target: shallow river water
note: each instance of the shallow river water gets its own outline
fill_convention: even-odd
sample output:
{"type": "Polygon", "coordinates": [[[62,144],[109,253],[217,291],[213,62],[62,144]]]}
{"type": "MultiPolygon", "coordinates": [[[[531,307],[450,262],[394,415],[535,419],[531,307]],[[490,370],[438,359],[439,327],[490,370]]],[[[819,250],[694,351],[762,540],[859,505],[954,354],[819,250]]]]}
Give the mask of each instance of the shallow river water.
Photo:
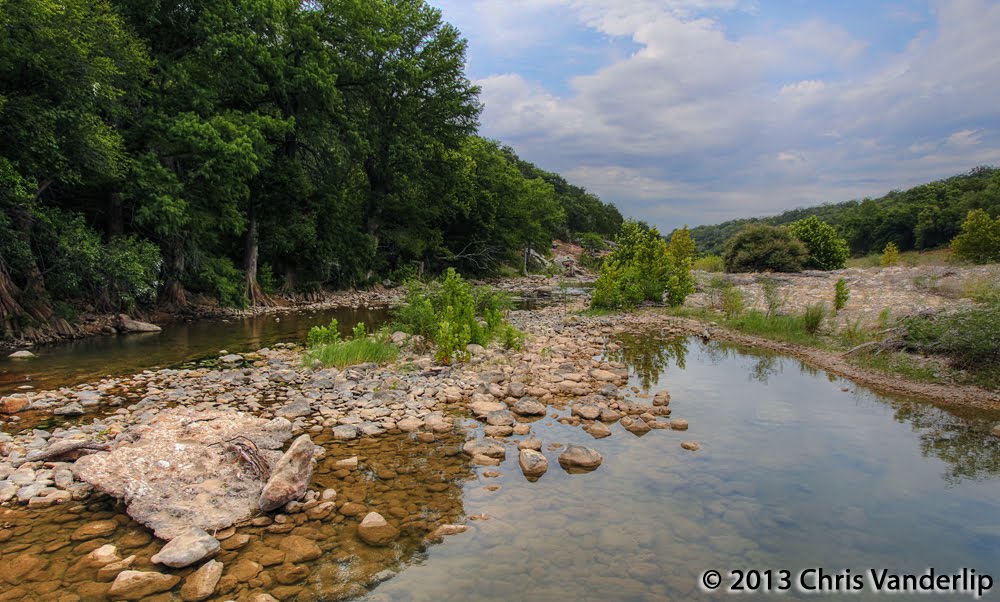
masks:
{"type": "MultiPolygon", "coordinates": [[[[673,416],[690,421],[689,431],[654,430],[640,438],[613,424],[611,437],[595,440],[578,427],[559,424],[552,415],[568,416],[569,410],[550,407],[549,416],[532,423],[533,434],[542,439],[550,470],[536,482],[526,481],[517,465],[517,437],[510,437],[507,458],[500,467],[474,467],[454,450],[468,436],[481,436],[479,424],[465,419],[463,431],[427,444],[403,434],[345,444],[320,438],[328,453],[318,470],[313,487],[338,489],[338,503],[350,499],[402,526],[404,535],[392,548],[375,549],[358,542],[353,532],[360,516],[311,519],[302,513],[288,517],[291,524],[240,528],[250,542],[219,557],[239,580],[212,599],[248,599],[251,593],[265,591],[282,600],[329,600],[359,597],[368,600],[680,600],[712,597],[697,586],[704,570],[719,570],[728,584],[731,569],[790,570],[793,579],[805,568],[857,574],[875,567],[895,573],[970,569],[1000,577],[1000,440],[988,434],[996,415],[948,412],[927,404],[886,398],[788,359],[691,339],[626,338],[620,357],[634,367],[630,384],[647,391],[670,390],[673,416]],[[571,475],[561,470],[551,444],[581,443],[600,451],[605,461],[595,472],[571,475]],[[324,555],[292,566],[269,557],[289,534],[316,540],[324,555]],[[471,529],[432,545],[421,540],[430,523],[463,522],[471,529]],[[360,455],[359,471],[337,471],[334,461],[360,455]],[[698,441],[701,451],[683,451],[681,440],[698,441]]],[[[19,509],[0,514],[0,546],[15,554],[29,554],[46,562],[13,599],[57,599],[65,593],[99,600],[109,585],[88,574],[69,576],[80,555],[102,543],[116,543],[123,553],[139,555],[137,569],[152,569],[147,558],[160,547],[107,501],[36,511],[19,509]],[[66,541],[68,534],[96,517],[120,522],[113,535],[80,543],[66,541]]],[[[179,599],[176,589],[158,599],[179,599]]],[[[859,599],[873,597],[868,587],[859,599]]]]}

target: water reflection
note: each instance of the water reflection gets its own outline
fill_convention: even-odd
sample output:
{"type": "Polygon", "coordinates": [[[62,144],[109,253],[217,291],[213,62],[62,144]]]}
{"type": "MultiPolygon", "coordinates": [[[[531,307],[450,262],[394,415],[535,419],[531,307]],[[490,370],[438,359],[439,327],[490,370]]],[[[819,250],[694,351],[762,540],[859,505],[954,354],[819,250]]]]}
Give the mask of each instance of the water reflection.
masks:
{"type": "Polygon", "coordinates": [[[659,384],[661,378],[667,371],[671,363],[679,370],[684,370],[688,348],[688,339],[673,336],[625,334],[616,341],[618,348],[608,352],[608,357],[612,360],[625,363],[644,391],[648,391],[659,384]]]}

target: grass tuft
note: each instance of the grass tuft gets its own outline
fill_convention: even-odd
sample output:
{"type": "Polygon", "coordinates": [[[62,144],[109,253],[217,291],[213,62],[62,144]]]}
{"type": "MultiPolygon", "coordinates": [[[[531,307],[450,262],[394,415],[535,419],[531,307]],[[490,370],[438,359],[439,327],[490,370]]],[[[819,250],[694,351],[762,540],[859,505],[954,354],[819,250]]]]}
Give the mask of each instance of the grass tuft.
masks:
{"type": "Polygon", "coordinates": [[[392,362],[398,357],[399,349],[390,343],[371,338],[358,338],[349,340],[317,345],[309,350],[305,356],[308,364],[318,360],[325,366],[334,366],[338,368],[343,368],[364,363],[373,363],[382,364],[392,362]]]}

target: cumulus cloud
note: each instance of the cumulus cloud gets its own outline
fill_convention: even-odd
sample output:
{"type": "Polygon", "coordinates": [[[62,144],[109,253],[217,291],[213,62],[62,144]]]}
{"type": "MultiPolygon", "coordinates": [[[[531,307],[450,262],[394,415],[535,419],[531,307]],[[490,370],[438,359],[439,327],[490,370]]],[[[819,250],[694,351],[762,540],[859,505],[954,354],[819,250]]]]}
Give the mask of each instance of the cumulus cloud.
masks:
{"type": "Polygon", "coordinates": [[[779,211],[785,208],[875,194],[966,170],[980,163],[1000,163],[1000,110],[994,101],[1000,94],[1000,44],[994,34],[1000,29],[1000,5],[983,0],[939,0],[928,22],[895,51],[877,50],[836,22],[819,17],[751,28],[737,35],[726,18],[765,19],[753,4],[730,0],[451,0],[442,3],[447,19],[464,9],[471,25],[460,23],[476,47],[481,32],[487,45],[524,35],[518,51],[531,52],[532,36],[514,30],[564,32],[580,25],[611,38],[628,40],[636,50],[557,85],[545,78],[530,79],[515,70],[492,72],[478,81],[483,87],[483,132],[510,144],[527,159],[579,181],[632,214],[669,230],[676,225],[779,211]]]}

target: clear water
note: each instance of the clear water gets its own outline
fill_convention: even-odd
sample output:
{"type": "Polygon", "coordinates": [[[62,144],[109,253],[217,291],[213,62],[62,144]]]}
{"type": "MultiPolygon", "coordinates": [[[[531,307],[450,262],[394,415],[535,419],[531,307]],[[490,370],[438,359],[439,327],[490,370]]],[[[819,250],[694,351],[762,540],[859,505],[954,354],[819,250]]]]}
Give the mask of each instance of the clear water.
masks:
{"type": "Polygon", "coordinates": [[[109,375],[126,375],[157,366],[166,367],[215,356],[222,350],[233,352],[251,351],[280,342],[304,342],[308,329],[319,324],[328,324],[332,318],[337,318],[343,335],[347,335],[357,322],[364,321],[368,327],[377,327],[387,320],[387,309],[367,309],[339,308],[328,310],[257,316],[229,320],[211,319],[172,322],[164,325],[162,332],[100,336],[65,342],[33,349],[38,357],[25,360],[0,356],[0,394],[12,392],[25,385],[41,390],[73,385],[99,379],[109,375]]]}
{"type": "Polygon", "coordinates": [[[631,384],[670,390],[674,417],[690,420],[688,432],[654,430],[639,439],[615,424],[612,437],[596,441],[576,427],[562,425],[547,417],[534,425],[551,468],[538,482],[527,482],[520,473],[513,447],[500,469],[477,468],[480,478],[465,484],[464,505],[468,515],[486,514],[491,520],[474,522],[472,533],[454,536],[369,594],[371,600],[656,600],[710,597],[696,586],[703,571],[823,568],[831,573],[884,567],[892,572],[953,571],[963,566],[1000,578],[1000,440],[987,433],[995,414],[954,414],[927,404],[885,398],[789,359],[690,340],[664,342],[637,338],[627,342],[625,355],[636,368],[631,384]],[[604,464],[591,474],[569,475],[557,466],[558,451],[546,451],[549,443],[585,444],[603,453],[604,464]],[[688,453],[679,447],[682,440],[698,441],[702,451],[688,453]],[[500,478],[482,478],[488,469],[503,472],[500,478]],[[502,486],[494,493],[483,488],[490,483],[502,486]]]}

